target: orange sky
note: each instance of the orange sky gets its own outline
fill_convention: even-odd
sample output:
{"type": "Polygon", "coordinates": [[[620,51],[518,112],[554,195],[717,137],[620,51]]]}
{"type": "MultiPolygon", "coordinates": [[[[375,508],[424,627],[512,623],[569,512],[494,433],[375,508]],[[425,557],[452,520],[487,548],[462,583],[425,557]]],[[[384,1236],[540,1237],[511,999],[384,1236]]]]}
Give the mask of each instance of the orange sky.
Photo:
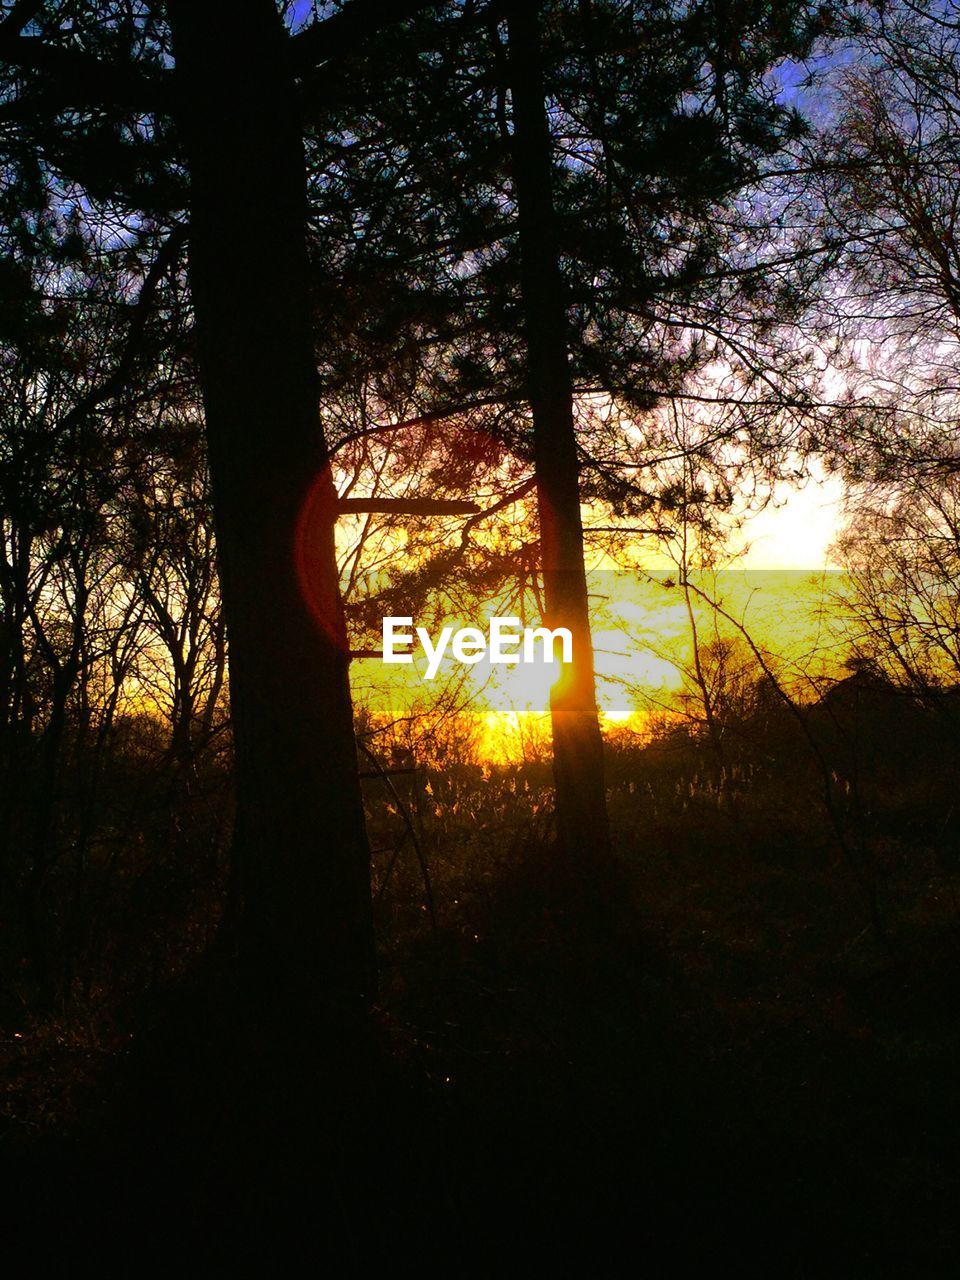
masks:
{"type": "MultiPolygon", "coordinates": [[[[750,519],[734,541],[730,569],[704,586],[711,594],[719,594],[727,610],[745,623],[753,640],[791,668],[813,671],[835,666],[836,637],[823,629],[824,600],[837,583],[822,576],[832,566],[828,550],[838,530],[843,492],[839,480],[819,477],[800,490],[783,488],[775,504],[750,519]]],[[[600,705],[607,724],[628,724],[642,730],[651,710],[683,686],[682,667],[689,665],[691,650],[689,621],[682,593],[629,574],[594,573],[590,582],[594,605],[593,629],[600,705]]],[[[446,695],[455,698],[483,723],[483,754],[506,759],[523,750],[545,714],[556,666],[492,667],[486,660],[468,669],[446,659],[432,685],[422,683],[424,657],[417,653],[411,666],[386,666],[375,658],[353,664],[353,684],[358,699],[380,714],[402,715],[446,695]]],[[[511,612],[487,602],[473,618],[449,618],[451,625],[485,627],[489,616],[511,612]]],[[[716,621],[707,605],[696,608],[702,642],[713,638],[716,621]]],[[[668,567],[651,557],[646,565],[651,571],[668,567]]]]}

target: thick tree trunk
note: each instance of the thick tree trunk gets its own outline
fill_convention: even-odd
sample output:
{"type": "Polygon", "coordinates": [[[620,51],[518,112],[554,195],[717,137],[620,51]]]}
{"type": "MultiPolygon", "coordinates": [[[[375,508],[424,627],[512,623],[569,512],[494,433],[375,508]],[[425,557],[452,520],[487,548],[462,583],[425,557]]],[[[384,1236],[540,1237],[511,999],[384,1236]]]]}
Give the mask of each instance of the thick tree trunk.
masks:
{"type": "Polygon", "coordinates": [[[347,656],[334,547],[335,492],[319,419],[307,281],[305,174],[301,132],[284,31],[272,0],[169,0],[179,86],[178,125],[187,146],[191,181],[190,276],[196,318],[223,601],[228,628],[230,685],[236,759],[236,858],[242,897],[241,951],[245,988],[263,1006],[309,1018],[313,1010],[361,1003],[373,995],[375,978],[369,867],[349,692],[347,656]]]}
{"type": "Polygon", "coordinates": [[[528,394],[532,413],[542,568],[548,626],[569,628],[573,642],[573,660],[552,692],[551,710],[558,833],[561,847],[571,861],[602,858],[609,852],[602,743],[596,699],[579,489],[579,474],[562,281],[559,266],[552,188],[551,146],[545,104],[537,7],[531,0],[514,0],[508,11],[509,58],[513,116],[513,174],[518,217],[522,296],[528,357],[528,394]]]}

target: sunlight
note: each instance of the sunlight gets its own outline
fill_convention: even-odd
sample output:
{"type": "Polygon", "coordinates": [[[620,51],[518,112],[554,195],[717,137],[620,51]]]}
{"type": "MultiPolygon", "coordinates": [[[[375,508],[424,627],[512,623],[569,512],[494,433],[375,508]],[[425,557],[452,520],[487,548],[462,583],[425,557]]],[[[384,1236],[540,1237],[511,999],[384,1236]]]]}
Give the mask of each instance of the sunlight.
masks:
{"type": "MultiPolygon", "coordinates": [[[[669,574],[641,575],[600,571],[590,576],[597,697],[602,724],[612,729],[630,727],[642,734],[654,716],[675,707],[693,679],[692,632],[682,589],[669,574]]],[[[560,664],[493,665],[486,655],[467,668],[447,655],[439,662],[435,681],[423,683],[426,658],[420,653],[409,666],[386,665],[372,657],[353,664],[354,695],[375,718],[428,717],[455,704],[461,717],[477,726],[479,754],[493,763],[540,757],[548,748],[550,694],[563,684],[566,669],[560,664]]],[[[740,663],[756,669],[748,644],[755,644],[802,690],[821,673],[840,670],[841,646],[836,634],[837,598],[844,575],[783,570],[731,570],[699,577],[703,597],[691,596],[699,644],[708,655],[720,644],[732,645],[740,663]],[[709,600],[719,602],[731,621],[713,613],[709,600]]],[[[443,619],[449,625],[486,625],[493,610],[488,603],[475,621],[465,617],[443,619]]]]}

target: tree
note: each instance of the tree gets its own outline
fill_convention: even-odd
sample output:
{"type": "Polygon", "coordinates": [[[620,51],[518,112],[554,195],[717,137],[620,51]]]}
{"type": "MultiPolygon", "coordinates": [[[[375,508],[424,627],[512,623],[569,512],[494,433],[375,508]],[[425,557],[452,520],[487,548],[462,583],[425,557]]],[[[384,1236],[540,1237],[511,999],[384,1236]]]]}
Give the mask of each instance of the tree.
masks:
{"type": "Polygon", "coordinates": [[[364,826],[347,678],[348,658],[336,573],[334,541],[337,499],[318,417],[312,333],[306,288],[305,195],[301,135],[284,29],[270,0],[243,7],[172,3],[169,8],[182,96],[178,121],[186,142],[191,176],[191,283],[196,315],[211,477],[228,633],[237,794],[235,846],[243,886],[246,983],[290,1009],[315,1009],[319,1000],[372,997],[374,978],[368,848],[364,826]],[[231,196],[238,181],[243,182],[243,200],[231,196]]]}
{"type": "Polygon", "coordinates": [[[16,203],[4,223],[2,265],[13,291],[8,295],[0,338],[0,379],[4,396],[0,454],[0,740],[4,784],[0,829],[0,865],[13,932],[24,934],[26,953],[15,958],[12,982],[18,983],[17,961],[25,959],[48,1001],[55,996],[56,979],[47,962],[49,936],[61,928],[55,912],[43,912],[50,880],[74,877],[86,851],[82,831],[67,839],[70,781],[77,776],[81,759],[98,760],[137,637],[138,611],[123,599],[123,556],[114,535],[122,443],[156,391],[156,374],[140,358],[147,302],[154,294],[165,263],[148,234],[128,240],[121,252],[98,241],[75,206],[54,197],[26,166],[7,168],[7,197],[16,203]],[[133,280],[141,284],[137,303],[126,300],[133,280]]]}
{"type": "MultiPolygon", "coordinates": [[[[693,4],[498,6],[446,5],[438,19],[422,15],[396,42],[373,39],[385,24],[435,6],[356,0],[292,38],[264,0],[233,15],[222,3],[195,13],[183,3],[118,12],[107,25],[98,6],[79,6],[65,35],[50,4],[16,4],[0,28],[0,52],[10,67],[3,116],[21,163],[35,142],[49,169],[79,179],[89,195],[123,212],[124,234],[147,228],[166,246],[182,212],[184,148],[190,179],[190,270],[231,667],[238,777],[236,846],[246,902],[244,950],[263,990],[370,992],[372,966],[367,859],[349,709],[346,643],[336,582],[333,530],[339,507],[319,419],[309,308],[325,334],[319,389],[325,401],[365,380],[382,406],[415,402],[422,417],[478,404],[499,410],[498,438],[532,460],[540,501],[550,612],[571,624],[581,652],[569,690],[558,695],[559,808],[568,846],[598,845],[593,815],[602,811],[603,784],[589,656],[579,499],[601,498],[629,519],[655,501],[634,482],[636,428],[620,414],[645,415],[726,353],[735,352],[745,387],[760,377],[709,302],[745,233],[734,201],[799,125],[764,78],[772,59],[804,53],[823,24],[820,6],[747,4],[734,15],[693,4]],[[309,173],[304,174],[302,103],[310,106],[309,173]],[[613,408],[607,415],[580,406],[592,394],[613,408]],[[230,30],[238,50],[227,67],[222,35],[230,30]],[[307,294],[309,221],[314,293],[307,294]],[[246,199],[229,196],[242,173],[246,199]]],[[[738,261],[730,279],[756,279],[763,263],[738,261]]]]}
{"type": "Polygon", "coordinates": [[[231,688],[237,761],[236,851],[245,903],[242,945],[249,989],[259,991],[263,1008],[282,997],[287,1007],[314,1008],[324,997],[336,1004],[370,997],[374,983],[368,864],[347,681],[347,662],[334,555],[335,494],[317,414],[314,358],[304,272],[304,173],[294,78],[344,44],[362,44],[381,8],[367,3],[319,25],[292,51],[275,6],[264,0],[236,10],[173,4],[135,13],[120,10],[107,25],[100,9],[79,8],[65,39],[51,7],[17,3],[0,26],[0,53],[10,69],[3,114],[22,153],[36,143],[46,164],[82,183],[94,198],[104,191],[136,221],[174,207],[183,194],[175,176],[185,145],[190,169],[191,284],[196,315],[224,605],[230,636],[231,688]],[[168,16],[174,39],[177,70],[169,72],[168,16]],[[244,201],[230,198],[238,181],[247,184],[244,201]],[[228,60],[224,34],[234,39],[228,60]]]}
{"type": "Polygon", "coordinates": [[[527,392],[531,410],[542,573],[547,626],[568,628],[573,640],[573,657],[550,694],[558,834],[564,854],[581,862],[602,861],[609,853],[602,742],[596,699],[580,500],[580,476],[567,341],[564,292],[560,270],[552,189],[551,141],[546,116],[537,6],[515,1],[508,9],[510,80],[513,102],[512,165],[521,277],[521,293],[527,351],[527,392]]]}
{"type": "MultiPolygon", "coordinates": [[[[764,78],[772,62],[788,53],[801,57],[824,26],[824,7],[742,5],[729,22],[702,6],[550,3],[444,9],[427,38],[418,26],[363,65],[351,64],[349,130],[323,100],[310,104],[313,221],[324,229],[313,245],[323,326],[334,335],[323,377],[332,394],[359,406],[355,431],[400,433],[444,418],[454,433],[466,422],[502,440],[526,463],[537,487],[547,608],[579,637],[580,662],[554,700],[560,826],[577,823],[573,814],[601,813],[602,769],[587,625],[580,503],[601,502],[631,524],[657,506],[643,481],[660,441],[655,411],[670,396],[725,401],[729,411],[706,449],[739,436],[772,454],[789,432],[776,419],[791,372],[771,377],[768,358],[751,356],[778,306],[791,304],[786,276],[761,306],[761,282],[775,273],[757,243],[776,218],[754,194],[763,167],[803,126],[764,78]],[[351,305],[334,316],[335,286],[346,285],[351,305]],[[714,371],[723,361],[732,368],[729,385],[718,389],[714,371]],[[748,217],[736,210],[745,190],[757,199],[748,217]]],[[[601,849],[592,823],[583,823],[568,843],[601,849]]],[[[530,492],[512,476],[503,496],[530,492]]]]}
{"type": "Polygon", "coordinates": [[[188,787],[200,754],[223,725],[221,698],[225,692],[226,639],[216,566],[216,555],[202,435],[193,404],[188,401],[177,415],[170,406],[160,429],[146,430],[125,444],[126,482],[119,506],[117,538],[122,542],[124,568],[129,575],[131,595],[141,602],[144,638],[136,668],[138,682],[152,694],[152,701],[169,723],[170,757],[183,785],[188,787]]]}
{"type": "Polygon", "coordinates": [[[896,686],[924,699],[933,699],[960,679],[960,480],[955,476],[920,476],[899,481],[895,487],[877,486],[855,497],[837,547],[849,577],[841,596],[846,633],[858,661],[880,672],[896,686]]]}
{"type": "Polygon", "coordinates": [[[957,256],[960,198],[960,86],[957,74],[960,40],[956,22],[943,5],[925,0],[894,0],[884,5],[853,5],[849,23],[859,56],[833,70],[831,120],[816,139],[808,160],[817,175],[815,237],[835,243],[834,271],[816,303],[824,346],[834,351],[850,390],[836,417],[835,446],[825,450],[853,481],[895,478],[918,471],[945,473],[956,469],[956,372],[960,334],[960,267],[957,256]]]}
{"type": "Polygon", "coordinates": [[[841,244],[832,285],[820,299],[822,327],[841,337],[850,391],[828,454],[851,484],[846,519],[836,547],[851,577],[843,595],[849,637],[859,661],[871,664],[897,685],[923,697],[932,696],[956,675],[956,584],[957,364],[960,357],[960,214],[960,33],[949,8],[922,0],[895,0],[882,6],[855,5],[850,22],[861,53],[857,62],[836,71],[834,116],[817,141],[821,227],[841,244]]]}

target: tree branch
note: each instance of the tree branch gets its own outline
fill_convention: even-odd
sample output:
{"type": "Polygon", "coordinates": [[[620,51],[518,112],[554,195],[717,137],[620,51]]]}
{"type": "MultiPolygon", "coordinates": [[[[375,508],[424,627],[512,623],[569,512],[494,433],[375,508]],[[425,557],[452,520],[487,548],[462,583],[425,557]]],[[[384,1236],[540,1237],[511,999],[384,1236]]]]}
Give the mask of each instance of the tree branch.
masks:
{"type": "Polygon", "coordinates": [[[46,73],[56,78],[54,101],[62,109],[107,105],[145,111],[159,110],[169,105],[172,99],[172,80],[169,74],[121,60],[108,63],[81,50],[57,48],[38,37],[19,35],[9,29],[9,18],[0,28],[0,61],[20,70],[46,73]]]}
{"type": "Polygon", "coordinates": [[[360,50],[367,41],[377,36],[386,28],[437,5],[441,0],[353,0],[346,7],[321,22],[312,25],[292,38],[291,56],[295,73],[300,74],[308,72],[321,63],[348,56],[360,50]]]}
{"type": "Polygon", "coordinates": [[[16,0],[9,14],[0,25],[0,39],[5,39],[19,35],[22,31],[42,10],[44,0],[16,0]]]}

